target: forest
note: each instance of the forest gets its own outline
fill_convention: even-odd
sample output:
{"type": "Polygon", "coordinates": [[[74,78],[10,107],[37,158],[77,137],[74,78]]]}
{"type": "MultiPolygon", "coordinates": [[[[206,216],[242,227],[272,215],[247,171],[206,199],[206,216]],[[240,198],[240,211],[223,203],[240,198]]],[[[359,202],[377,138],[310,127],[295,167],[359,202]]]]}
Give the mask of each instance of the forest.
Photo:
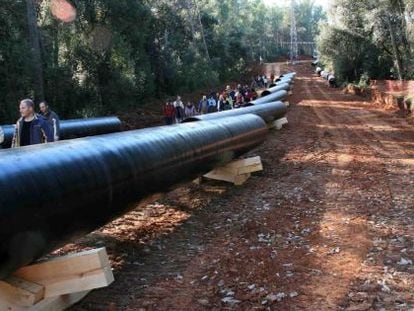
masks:
{"type": "Polygon", "coordinates": [[[367,85],[368,79],[413,79],[413,64],[414,25],[413,21],[414,13],[414,0],[371,0],[363,1],[341,0],[333,0],[328,15],[328,21],[320,25],[320,35],[318,39],[318,49],[321,55],[321,62],[330,70],[335,71],[336,77],[343,82],[358,82],[362,85],[367,85]]]}
{"type": "MultiPolygon", "coordinates": [[[[17,104],[23,98],[34,98],[36,102],[45,99],[63,118],[84,117],[114,113],[141,105],[149,98],[161,98],[208,87],[216,86],[225,81],[238,78],[244,74],[249,65],[261,58],[266,61],[288,56],[289,51],[290,31],[290,18],[289,1],[282,6],[268,6],[261,0],[176,0],[172,1],[98,0],[0,0],[0,34],[2,39],[0,45],[0,119],[1,123],[12,122],[18,117],[17,104]]],[[[318,34],[318,23],[326,17],[323,9],[311,0],[300,0],[296,5],[298,40],[313,41],[318,34]]]]}

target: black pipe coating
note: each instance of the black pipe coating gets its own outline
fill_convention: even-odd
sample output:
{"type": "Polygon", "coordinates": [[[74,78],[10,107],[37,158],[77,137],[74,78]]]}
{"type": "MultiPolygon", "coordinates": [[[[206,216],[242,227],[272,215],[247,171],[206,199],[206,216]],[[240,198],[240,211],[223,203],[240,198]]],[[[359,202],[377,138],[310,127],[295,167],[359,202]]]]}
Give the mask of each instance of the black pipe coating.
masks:
{"type": "Polygon", "coordinates": [[[277,85],[266,90],[261,93],[261,97],[264,97],[282,90],[289,91],[290,89],[290,85],[287,83],[278,83],[277,85]]]}
{"type": "Polygon", "coordinates": [[[279,76],[279,78],[289,77],[290,78],[295,78],[296,74],[296,72],[288,72],[290,73],[286,73],[279,76]]]}
{"type": "Polygon", "coordinates": [[[61,122],[60,131],[60,139],[69,139],[106,134],[117,132],[121,130],[121,122],[119,118],[115,117],[97,117],[99,118],[77,119],[65,120],[61,122]]]}
{"type": "MultiPolygon", "coordinates": [[[[121,121],[116,117],[100,117],[98,118],[76,119],[64,120],[60,122],[60,138],[61,140],[85,137],[111,133],[121,131],[121,121]]],[[[15,130],[15,125],[4,125],[2,126],[4,133],[4,139],[3,143],[0,143],[0,148],[5,148],[3,149],[11,148],[14,134],[15,130]]]]}
{"type": "Polygon", "coordinates": [[[287,83],[292,84],[294,80],[293,77],[281,77],[283,78],[279,78],[275,80],[275,83],[287,83]]]}
{"type": "Polygon", "coordinates": [[[0,165],[0,279],[4,278],[21,266],[29,264],[48,252],[96,229],[137,206],[138,202],[152,194],[167,191],[177,183],[190,181],[216,167],[227,163],[236,157],[254,148],[264,141],[268,130],[264,121],[256,115],[248,114],[241,116],[211,120],[207,122],[194,122],[104,135],[57,142],[53,144],[28,146],[12,150],[2,150],[0,165]]]}
{"type": "Polygon", "coordinates": [[[207,114],[199,115],[187,118],[183,122],[205,121],[214,120],[221,118],[229,117],[238,116],[246,114],[252,114],[256,115],[260,117],[267,123],[272,122],[285,116],[287,112],[287,107],[284,103],[280,102],[273,102],[260,105],[254,105],[246,107],[219,112],[207,114]]]}
{"type": "Polygon", "coordinates": [[[259,98],[250,102],[249,104],[252,105],[257,105],[269,103],[269,102],[282,101],[288,96],[288,92],[284,90],[282,90],[268,95],[264,97],[259,98]]]}
{"type": "Polygon", "coordinates": [[[4,135],[4,138],[2,142],[0,140],[0,149],[5,148],[10,148],[12,144],[13,136],[15,131],[15,127],[12,125],[3,125],[2,127],[4,135]]]}

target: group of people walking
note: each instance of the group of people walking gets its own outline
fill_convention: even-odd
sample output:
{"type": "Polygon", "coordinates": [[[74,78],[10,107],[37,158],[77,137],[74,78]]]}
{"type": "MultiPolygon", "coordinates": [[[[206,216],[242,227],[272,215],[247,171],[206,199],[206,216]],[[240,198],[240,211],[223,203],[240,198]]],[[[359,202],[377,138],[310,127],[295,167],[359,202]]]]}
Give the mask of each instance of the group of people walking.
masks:
{"type": "Polygon", "coordinates": [[[257,98],[257,94],[254,88],[252,88],[247,85],[242,86],[240,83],[236,88],[232,88],[229,84],[222,92],[213,92],[208,95],[204,94],[198,104],[196,105],[190,101],[185,104],[184,103],[179,95],[175,101],[170,100],[166,102],[163,108],[163,114],[166,124],[169,125],[180,122],[185,119],[197,115],[225,111],[242,107],[247,103],[257,98]]]}
{"type": "MultiPolygon", "coordinates": [[[[19,105],[20,117],[15,126],[15,130],[12,143],[12,148],[38,144],[49,142],[53,142],[59,140],[60,120],[57,114],[49,108],[48,102],[42,101],[39,105],[39,113],[36,113],[34,101],[30,99],[23,99],[19,105]]],[[[3,131],[0,126],[0,144],[4,138],[3,131]]]]}

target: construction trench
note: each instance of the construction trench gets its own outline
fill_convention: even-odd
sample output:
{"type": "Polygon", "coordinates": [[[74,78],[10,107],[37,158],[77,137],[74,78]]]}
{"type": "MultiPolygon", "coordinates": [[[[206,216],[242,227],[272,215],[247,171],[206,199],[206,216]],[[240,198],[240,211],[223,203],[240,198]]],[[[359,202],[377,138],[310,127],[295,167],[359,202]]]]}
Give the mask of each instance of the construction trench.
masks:
{"type": "MultiPolygon", "coordinates": [[[[84,177],[84,185],[107,187],[113,181],[127,190],[121,193],[114,187],[112,196],[95,193],[89,188],[82,192],[68,182],[69,187],[90,204],[78,207],[79,214],[71,217],[91,216],[91,223],[69,219],[65,214],[45,215],[62,223],[76,224],[71,232],[63,232],[63,228],[49,228],[44,232],[49,246],[36,249],[37,255],[69,241],[69,236],[83,236],[48,255],[47,259],[106,246],[115,279],[110,286],[93,291],[69,310],[381,310],[410,310],[414,305],[412,294],[413,229],[410,224],[414,216],[412,209],[413,161],[414,151],[412,122],[368,103],[366,98],[342,94],[340,89],[332,89],[316,75],[308,63],[291,66],[268,64],[268,76],[275,66],[284,72],[297,71],[287,111],[278,100],[267,106],[259,104],[242,109],[257,109],[256,114],[245,116],[236,115],[205,121],[229,128],[220,132],[228,141],[229,151],[237,145],[244,158],[261,157],[264,170],[255,174],[241,187],[214,181],[205,181],[200,185],[185,182],[203,173],[189,160],[182,172],[189,173],[174,190],[127,207],[126,201],[135,202],[149,194],[131,190],[138,184],[119,182],[130,166],[139,167],[127,159],[122,171],[113,173],[114,160],[109,161],[104,171],[94,170],[100,178],[84,177]],[[269,124],[286,113],[290,124],[285,130],[268,132],[269,124]],[[88,235],[83,235],[128,209],[130,212],[88,235]],[[253,129],[255,145],[245,146],[243,137],[253,129]],[[52,229],[57,229],[62,236],[52,241],[48,237],[52,229]],[[92,217],[98,210],[107,210],[108,214],[92,217]],[[122,196],[111,212],[107,207],[122,196]],[[266,117],[265,110],[272,111],[273,117],[266,117]]],[[[128,149],[118,137],[126,132],[60,142],[58,155],[88,160],[91,150],[75,153],[74,142],[100,141],[98,145],[113,137],[118,143],[105,150],[105,156],[123,159],[122,154],[131,155],[140,147],[140,139],[129,137],[134,148],[128,149]]],[[[89,168],[86,161],[80,161],[79,168],[69,166],[57,175],[65,173],[73,179],[89,168]]],[[[201,120],[194,120],[182,125],[212,132],[214,127],[201,120]]],[[[16,216],[16,225],[8,226],[9,236],[20,231],[19,226],[36,226],[34,221],[22,224],[16,216]]],[[[217,158],[204,162],[210,155],[201,151],[202,163],[215,167],[217,158]]],[[[152,178],[142,174],[136,178],[150,187],[152,178]]],[[[224,152],[215,154],[226,161],[237,155],[224,152]]],[[[15,171],[17,182],[30,183],[28,176],[20,177],[15,171]]],[[[175,184],[167,166],[163,177],[175,184]]],[[[60,206],[67,208],[79,203],[66,200],[60,206]]],[[[94,158],[90,167],[97,165],[104,158],[94,158]]],[[[50,201],[51,197],[38,197],[39,201],[50,201]]],[[[19,160],[4,150],[13,162],[19,160]]],[[[14,266],[24,263],[15,257],[14,266]]],[[[61,182],[56,175],[49,182],[61,182]]],[[[198,144],[208,143],[204,137],[198,144]]],[[[18,200],[16,194],[8,202],[18,200]]],[[[149,135],[149,142],[158,139],[149,135]]]]}

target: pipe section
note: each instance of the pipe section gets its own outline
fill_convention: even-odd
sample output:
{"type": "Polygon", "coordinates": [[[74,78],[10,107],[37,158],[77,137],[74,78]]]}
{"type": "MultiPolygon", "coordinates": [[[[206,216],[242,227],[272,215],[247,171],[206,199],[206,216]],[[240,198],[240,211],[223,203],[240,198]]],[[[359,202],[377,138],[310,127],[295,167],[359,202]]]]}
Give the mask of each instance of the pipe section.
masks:
{"type": "MultiPolygon", "coordinates": [[[[98,117],[100,118],[77,119],[63,120],[60,124],[60,140],[70,139],[111,133],[115,132],[119,132],[121,129],[121,121],[116,117],[98,117]]],[[[4,140],[1,144],[0,140],[0,148],[6,149],[11,147],[14,134],[15,130],[15,125],[3,125],[4,135],[4,140]]]]}
{"type": "Polygon", "coordinates": [[[214,113],[200,115],[188,118],[182,122],[207,121],[214,120],[222,118],[230,117],[239,116],[247,114],[252,114],[256,115],[260,117],[267,123],[269,123],[284,117],[287,112],[287,107],[284,103],[280,102],[273,102],[260,105],[256,105],[214,113]]]}
{"type": "Polygon", "coordinates": [[[228,163],[234,158],[256,147],[264,141],[268,130],[264,121],[256,115],[247,114],[242,116],[214,119],[207,122],[193,122],[57,142],[53,144],[37,145],[2,151],[0,165],[0,278],[4,278],[20,267],[31,263],[52,250],[92,231],[135,208],[139,202],[150,195],[170,190],[176,184],[192,180],[218,166],[228,163]]]}
{"type": "Polygon", "coordinates": [[[285,100],[288,95],[288,93],[286,90],[282,90],[257,99],[250,102],[249,104],[252,105],[259,105],[277,101],[281,101],[285,100]]]}

